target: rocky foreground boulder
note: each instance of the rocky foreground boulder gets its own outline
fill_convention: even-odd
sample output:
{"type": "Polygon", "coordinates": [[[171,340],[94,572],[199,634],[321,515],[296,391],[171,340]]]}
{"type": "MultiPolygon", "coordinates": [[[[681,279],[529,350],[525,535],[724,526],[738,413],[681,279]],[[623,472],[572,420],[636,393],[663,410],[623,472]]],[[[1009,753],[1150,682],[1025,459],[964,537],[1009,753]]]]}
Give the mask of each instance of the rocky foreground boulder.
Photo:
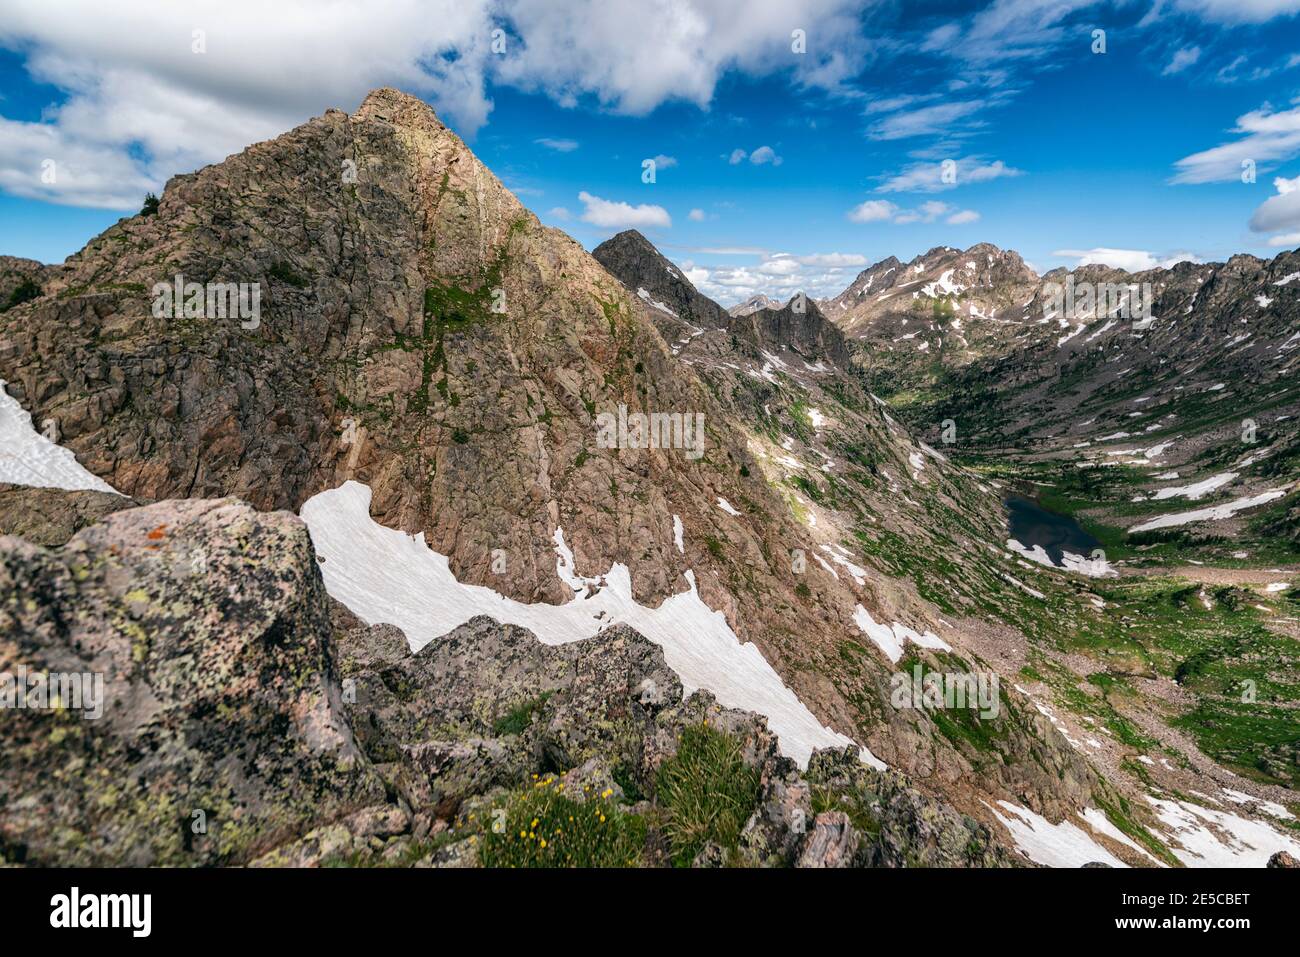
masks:
{"type": "MultiPolygon", "coordinates": [[[[235,499],[170,501],[110,511],[54,548],[9,535],[0,540],[0,671],[100,674],[104,681],[98,717],[70,707],[6,710],[0,765],[0,852],[7,863],[33,865],[375,865],[984,866],[1016,863],[986,828],[910,788],[902,777],[864,766],[853,749],[817,752],[805,774],[784,756],[760,715],[721,708],[707,692],[687,696],[656,645],[624,625],[584,641],[547,646],[523,629],[479,617],[413,654],[397,628],[362,623],[326,595],[306,526],[290,512],[260,513],[235,499]]],[[[20,500],[42,515],[111,505],[88,497],[38,489],[20,500]]]]}

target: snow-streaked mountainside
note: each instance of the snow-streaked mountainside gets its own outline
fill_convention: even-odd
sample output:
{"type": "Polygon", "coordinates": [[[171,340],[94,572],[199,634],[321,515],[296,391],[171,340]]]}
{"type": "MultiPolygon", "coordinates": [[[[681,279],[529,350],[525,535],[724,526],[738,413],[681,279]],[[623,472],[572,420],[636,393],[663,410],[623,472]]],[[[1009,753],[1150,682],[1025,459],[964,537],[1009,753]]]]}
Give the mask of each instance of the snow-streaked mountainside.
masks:
{"type": "MultiPolygon", "coordinates": [[[[292,537],[299,512],[316,567],[283,572],[324,584],[341,624],[331,634],[320,605],[307,612],[303,632],[347,648],[346,667],[377,667],[392,701],[349,730],[373,760],[418,754],[431,788],[451,787],[462,761],[483,771],[475,795],[528,783],[525,772],[577,773],[588,759],[623,768],[629,753],[550,710],[595,697],[649,741],[660,718],[680,734],[683,709],[716,732],[751,720],[707,709],[753,711],[792,774],[907,793],[906,811],[945,821],[945,863],[993,863],[1004,846],[1047,865],[1260,863],[1276,850],[1295,851],[1297,651],[1290,551],[1253,524],[1261,513],[1295,542],[1289,367],[1286,325],[1295,319],[1296,254],[1151,273],[1157,322],[1139,327],[1043,314],[1043,282],[1016,255],[984,244],[871,266],[838,298],[724,311],[636,232],[621,233],[590,255],[563,233],[543,226],[421,101],[379,89],[353,115],[335,111],[168,185],[155,214],[124,219],[62,265],[39,272],[40,294],[0,314],[0,479],[67,495],[115,490],[175,516],[150,527],[144,550],[168,548],[169,526],[202,529],[210,510],[259,508],[273,526],[257,534],[292,537]],[[511,710],[484,726],[450,702],[492,700],[504,687],[452,685],[472,647],[564,669],[599,655],[600,696],[472,667],[510,685],[511,710]],[[149,290],[180,275],[195,282],[256,282],[263,289],[259,322],[153,314],[149,290]],[[1077,546],[1009,535],[1004,499],[1014,491],[1084,522],[1077,546]],[[700,425],[657,448],[629,439],[625,423],[641,414],[700,425]],[[967,703],[941,693],[965,682],[986,694],[967,703]],[[360,170],[356,182],[339,182],[345,158],[360,170]]],[[[882,863],[922,853],[879,838],[844,859],[882,863]]],[[[402,798],[447,824],[462,805],[413,791],[402,798]]],[[[56,562],[8,537],[16,569],[56,562]]],[[[124,505],[103,534],[127,534],[146,519],[124,505]]],[[[836,828],[844,810],[809,805],[798,813],[836,828]]],[[[805,782],[764,773],[790,794],[814,801],[805,782]]],[[[758,811],[740,852],[762,856],[758,811]]],[[[791,839],[790,863],[811,840],[789,824],[791,839]]],[[[151,609],[153,628],[185,630],[151,609]]],[[[1093,268],[1080,281],[1126,278],[1093,268]]]]}
{"type": "MultiPolygon", "coordinates": [[[[311,531],[313,544],[323,560],[322,571],[329,592],[363,620],[398,625],[415,651],[478,615],[525,627],[544,642],[555,644],[588,638],[610,625],[628,624],[663,648],[667,663],[677,673],[688,693],[700,687],[712,692],[724,706],[754,711],[766,716],[783,752],[805,767],[813,749],[848,745],[852,740],[821,725],[783,683],[753,644],[742,644],[721,615],[700,601],[692,572],[685,573],[690,590],[667,598],[657,609],[638,604],[632,596],[627,567],[617,564],[605,574],[587,579],[577,575],[561,529],[556,529],[556,575],[573,590],[573,599],[561,605],[525,604],[509,599],[487,587],[461,584],[451,575],[446,558],[430,550],[419,536],[414,538],[377,524],[369,516],[370,491],[351,481],[334,490],[318,494],[302,506],[302,516],[311,531]]],[[[863,759],[884,767],[864,749],[863,759]]]]}

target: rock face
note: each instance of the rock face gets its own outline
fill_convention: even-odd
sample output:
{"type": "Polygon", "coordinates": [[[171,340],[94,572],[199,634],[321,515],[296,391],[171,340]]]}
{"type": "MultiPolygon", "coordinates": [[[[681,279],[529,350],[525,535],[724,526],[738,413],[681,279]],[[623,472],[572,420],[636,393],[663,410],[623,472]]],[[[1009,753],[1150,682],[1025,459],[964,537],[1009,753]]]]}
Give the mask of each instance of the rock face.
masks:
{"type": "Polygon", "coordinates": [[[287,513],[260,514],[238,501],[166,502],[112,513],[53,551],[13,537],[0,537],[0,670],[100,675],[102,715],[87,720],[78,710],[14,710],[5,713],[5,746],[0,756],[0,841],[6,860],[43,865],[171,865],[243,863],[310,825],[385,800],[380,780],[369,770],[343,718],[330,645],[326,599],[305,526],[287,513]]]}
{"type": "Polygon", "coordinates": [[[668,314],[687,323],[708,328],[726,326],[727,314],[720,306],[696,290],[693,284],[638,231],[631,229],[622,232],[597,246],[592,252],[593,257],[642,301],[659,303],[661,313],[666,306],[668,314]],[[645,290],[646,295],[640,295],[639,290],[645,290]]]}
{"type": "Polygon", "coordinates": [[[58,271],[58,267],[47,266],[37,261],[10,256],[0,255],[0,313],[39,296],[47,279],[58,271]]]}
{"type": "Polygon", "coordinates": [[[744,338],[761,350],[777,350],[787,347],[810,362],[829,361],[845,371],[852,368],[851,354],[843,332],[827,320],[815,303],[799,293],[783,307],[768,308],[745,313],[732,319],[728,327],[733,334],[744,338]]]}
{"type": "Polygon", "coordinates": [[[87,490],[71,491],[12,485],[0,483],[0,535],[18,536],[30,542],[48,547],[63,545],[77,532],[116,511],[143,504],[139,501],[110,493],[87,490]]]}

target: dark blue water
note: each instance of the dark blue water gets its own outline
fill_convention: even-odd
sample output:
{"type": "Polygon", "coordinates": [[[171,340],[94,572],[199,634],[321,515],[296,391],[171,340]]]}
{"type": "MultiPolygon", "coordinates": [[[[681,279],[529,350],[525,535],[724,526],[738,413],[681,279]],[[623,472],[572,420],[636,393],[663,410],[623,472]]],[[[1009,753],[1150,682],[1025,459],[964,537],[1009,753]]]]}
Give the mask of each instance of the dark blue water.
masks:
{"type": "Polygon", "coordinates": [[[1082,529],[1073,517],[1049,511],[1033,500],[1019,495],[1008,495],[1004,502],[1008,517],[1008,534],[1029,548],[1040,544],[1054,563],[1060,564],[1063,551],[1087,557],[1100,545],[1099,541],[1082,529]]]}

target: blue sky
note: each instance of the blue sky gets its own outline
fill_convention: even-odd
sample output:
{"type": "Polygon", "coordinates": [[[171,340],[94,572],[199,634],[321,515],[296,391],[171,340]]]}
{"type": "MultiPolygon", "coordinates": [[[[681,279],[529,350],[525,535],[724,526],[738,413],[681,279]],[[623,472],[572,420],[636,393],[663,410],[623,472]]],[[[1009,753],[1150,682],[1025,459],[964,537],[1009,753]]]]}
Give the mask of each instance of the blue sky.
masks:
{"type": "Polygon", "coordinates": [[[1265,256],[1300,245],[1300,0],[1167,0],[1163,2],[1087,3],[1082,0],[1003,0],[991,3],[865,3],[834,0],[569,0],[406,0],[322,6],[296,0],[275,4],[66,1],[58,19],[36,0],[6,0],[0,45],[0,252],[59,262],[173,176],[214,161],[335,106],[352,111],[370,87],[391,84],[424,97],[531,209],[590,248],[628,225],[640,228],[706,292],[727,304],[753,293],[834,295],[865,265],[891,254],[905,260],[934,246],[989,242],[1019,251],[1039,270],[1093,260],[1133,268],[1180,259],[1219,260],[1239,251],[1265,256]],[[643,183],[643,160],[658,157],[654,183],[643,183]],[[1254,162],[1254,182],[1243,182],[1242,162],[1254,162]],[[54,183],[40,175],[52,159],[54,183]]]}

